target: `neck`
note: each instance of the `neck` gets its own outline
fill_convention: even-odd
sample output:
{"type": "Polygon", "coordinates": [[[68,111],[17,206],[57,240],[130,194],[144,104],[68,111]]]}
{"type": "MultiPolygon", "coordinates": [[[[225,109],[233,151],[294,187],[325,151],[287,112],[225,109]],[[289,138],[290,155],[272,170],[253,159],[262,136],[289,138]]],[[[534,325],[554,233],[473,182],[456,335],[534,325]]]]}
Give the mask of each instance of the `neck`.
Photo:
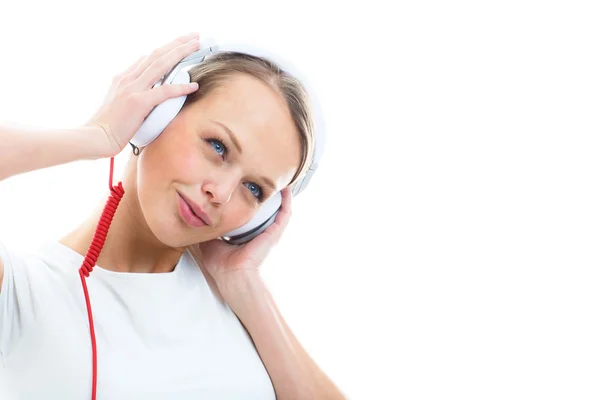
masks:
{"type": "MultiPolygon", "coordinates": [[[[127,173],[123,180],[123,185],[125,193],[115,213],[104,245],[97,261],[97,265],[104,269],[119,272],[148,273],[161,273],[172,272],[186,248],[172,248],[159,241],[150,229],[142,214],[137,194],[136,180],[127,173]]],[[[59,240],[64,245],[65,245],[85,257],[93,237],[101,215],[106,203],[106,197],[85,221],[75,229],[59,240]]]]}

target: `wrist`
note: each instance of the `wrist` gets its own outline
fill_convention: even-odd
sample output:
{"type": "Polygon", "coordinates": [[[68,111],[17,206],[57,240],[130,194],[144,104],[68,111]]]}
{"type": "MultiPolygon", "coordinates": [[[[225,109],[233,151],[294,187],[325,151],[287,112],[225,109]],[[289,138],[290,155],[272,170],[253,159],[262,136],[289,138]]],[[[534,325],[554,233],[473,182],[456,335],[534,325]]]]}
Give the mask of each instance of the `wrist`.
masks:
{"type": "Polygon", "coordinates": [[[266,284],[258,272],[253,270],[245,271],[239,274],[236,277],[221,285],[219,289],[223,297],[233,311],[237,313],[242,313],[248,307],[252,307],[252,303],[262,298],[267,291],[266,284]]]}
{"type": "Polygon", "coordinates": [[[85,125],[80,129],[84,130],[83,135],[94,139],[89,141],[93,148],[89,150],[93,152],[93,158],[108,158],[117,156],[121,152],[121,148],[114,140],[108,125],[102,124],[96,124],[92,125],[85,125]]]}
{"type": "MultiPolygon", "coordinates": [[[[54,146],[57,146],[61,153],[67,156],[62,158],[59,163],[81,160],[94,160],[108,157],[111,153],[108,142],[102,129],[96,126],[80,126],[72,128],[48,130],[44,132],[43,136],[45,140],[51,141],[54,146]]],[[[48,145],[47,149],[52,150],[48,145]]]]}

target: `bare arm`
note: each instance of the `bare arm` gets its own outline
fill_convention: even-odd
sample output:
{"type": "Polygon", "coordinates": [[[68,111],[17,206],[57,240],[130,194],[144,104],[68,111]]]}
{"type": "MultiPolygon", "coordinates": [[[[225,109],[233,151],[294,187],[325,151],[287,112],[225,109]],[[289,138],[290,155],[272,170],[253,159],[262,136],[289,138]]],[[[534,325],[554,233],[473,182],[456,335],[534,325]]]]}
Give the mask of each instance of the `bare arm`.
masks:
{"type": "Polygon", "coordinates": [[[267,287],[257,274],[250,274],[247,280],[234,289],[236,296],[229,296],[228,303],[248,331],[271,378],[275,389],[277,398],[281,400],[293,399],[298,400],[346,400],[345,396],[340,390],[326,375],[311,358],[301,345],[281,315],[267,287]]]}
{"type": "Polygon", "coordinates": [[[184,57],[197,50],[199,45],[196,34],[181,37],[155,50],[150,56],[140,58],[125,71],[114,76],[113,83],[102,106],[83,127],[68,129],[41,129],[25,126],[0,124],[0,181],[17,174],[84,159],[93,159],[116,156],[121,150],[125,148],[148,114],[156,106],[171,98],[189,94],[198,88],[183,84],[171,84],[153,88],[153,84],[184,57]]]}
{"type": "MultiPolygon", "coordinates": [[[[125,71],[115,76],[104,103],[95,115],[82,127],[66,129],[41,129],[25,126],[0,124],[0,181],[18,174],[85,159],[95,159],[116,156],[127,145],[151,110],[168,99],[192,93],[198,87],[185,84],[169,84],[153,88],[154,84],[178,62],[199,48],[198,33],[180,37],[157,49],[150,55],[139,59],[125,71]]],[[[4,277],[4,264],[0,258],[0,288],[4,277]]]]}
{"type": "MultiPolygon", "coordinates": [[[[13,125],[1,124],[0,130],[0,181],[18,174],[85,159],[94,159],[104,157],[107,152],[109,142],[103,129],[99,127],[86,127],[74,129],[54,130],[43,130],[13,125]]],[[[0,289],[2,285],[4,274],[4,263],[0,257],[0,289]]]]}
{"type": "Polygon", "coordinates": [[[110,154],[109,141],[103,129],[97,126],[68,129],[44,130],[23,126],[0,124],[0,171],[0,181],[18,174],[54,166],[85,159],[96,159],[106,157],[110,154]]]}

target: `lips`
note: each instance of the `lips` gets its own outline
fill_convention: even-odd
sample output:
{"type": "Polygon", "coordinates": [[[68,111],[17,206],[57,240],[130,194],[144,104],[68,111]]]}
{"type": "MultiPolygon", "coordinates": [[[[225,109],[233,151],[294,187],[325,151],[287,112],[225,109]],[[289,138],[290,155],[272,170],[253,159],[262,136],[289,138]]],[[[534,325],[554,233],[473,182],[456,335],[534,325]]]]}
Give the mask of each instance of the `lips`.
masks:
{"type": "Polygon", "coordinates": [[[203,221],[206,225],[210,225],[211,221],[209,217],[208,216],[197,203],[195,203],[190,199],[183,194],[179,192],[178,193],[179,195],[188,206],[192,212],[195,216],[203,221]]]}

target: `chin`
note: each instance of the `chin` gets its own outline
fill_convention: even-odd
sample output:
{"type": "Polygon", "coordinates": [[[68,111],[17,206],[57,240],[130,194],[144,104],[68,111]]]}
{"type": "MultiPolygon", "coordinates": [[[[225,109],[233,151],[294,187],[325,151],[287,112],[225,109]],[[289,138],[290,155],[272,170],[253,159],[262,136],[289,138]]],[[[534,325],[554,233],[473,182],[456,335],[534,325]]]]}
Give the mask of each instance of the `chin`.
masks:
{"type": "Polygon", "coordinates": [[[207,227],[195,228],[195,232],[193,228],[188,228],[176,217],[171,220],[153,221],[156,223],[149,225],[156,238],[162,243],[167,246],[175,248],[180,248],[189,246],[197,243],[206,242],[220,237],[221,235],[213,231],[208,230],[207,227]]]}
{"type": "Polygon", "coordinates": [[[178,219],[177,216],[171,216],[163,214],[158,217],[146,217],[146,221],[149,229],[156,239],[166,246],[175,248],[186,247],[186,234],[184,226],[178,219]]]}

